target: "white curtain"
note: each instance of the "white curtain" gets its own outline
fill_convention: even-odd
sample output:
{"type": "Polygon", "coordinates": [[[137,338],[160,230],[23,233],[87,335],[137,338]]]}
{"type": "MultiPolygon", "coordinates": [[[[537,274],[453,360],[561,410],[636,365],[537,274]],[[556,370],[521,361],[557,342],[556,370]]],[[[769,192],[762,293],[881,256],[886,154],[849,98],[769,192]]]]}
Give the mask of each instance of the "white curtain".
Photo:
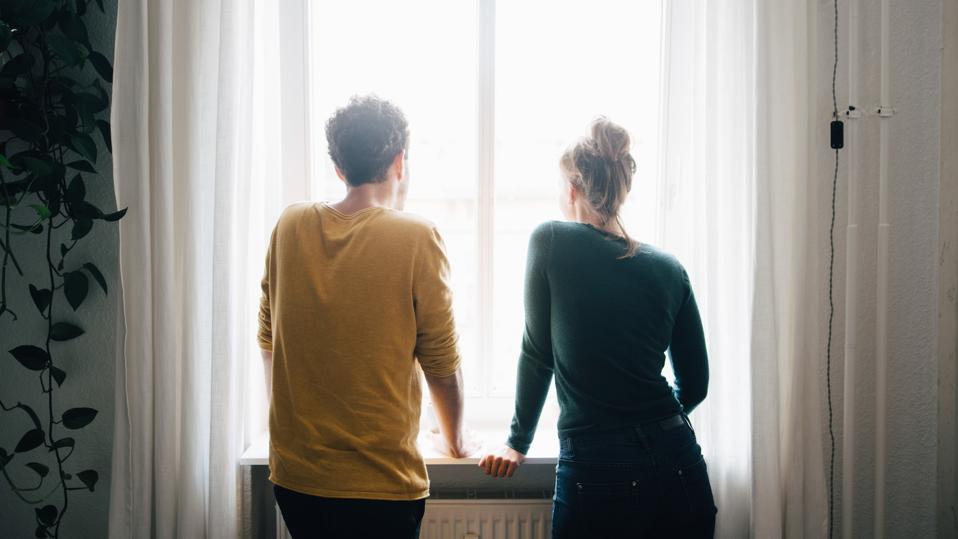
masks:
{"type": "Polygon", "coordinates": [[[826,289],[823,277],[826,267],[828,213],[822,192],[830,189],[830,179],[816,176],[818,155],[831,155],[823,135],[830,114],[816,100],[830,82],[816,77],[818,1],[775,0],[757,3],[756,96],[755,283],[752,324],[753,532],[756,537],[814,538],[827,536],[826,451],[824,393],[826,289]]]}
{"type": "Polygon", "coordinates": [[[118,202],[130,210],[120,229],[120,259],[125,333],[121,331],[117,361],[115,438],[109,525],[111,537],[237,537],[240,533],[241,473],[236,460],[244,447],[243,411],[248,346],[246,294],[240,293],[260,266],[249,266],[246,240],[250,190],[248,158],[251,152],[249,107],[253,25],[248,2],[241,0],[122,0],[118,5],[113,110],[114,164],[118,202]]]}
{"type": "Polygon", "coordinates": [[[820,537],[825,529],[824,448],[822,432],[820,324],[824,289],[818,277],[824,267],[813,246],[820,227],[811,229],[809,184],[814,133],[811,128],[815,91],[812,63],[815,58],[810,40],[815,2],[789,0],[671,0],[666,3],[665,27],[662,152],[660,172],[661,243],[687,266],[702,312],[710,355],[710,396],[691,416],[706,457],[719,511],[716,538],[820,537]]]}
{"type": "Polygon", "coordinates": [[[749,531],[751,477],[749,355],[751,296],[754,166],[753,92],[754,78],[753,0],[673,0],[666,2],[664,42],[662,129],[659,197],[661,246],[676,255],[688,270],[705,325],[710,359],[709,396],[691,416],[709,468],[718,512],[716,538],[746,537],[749,531]]]}

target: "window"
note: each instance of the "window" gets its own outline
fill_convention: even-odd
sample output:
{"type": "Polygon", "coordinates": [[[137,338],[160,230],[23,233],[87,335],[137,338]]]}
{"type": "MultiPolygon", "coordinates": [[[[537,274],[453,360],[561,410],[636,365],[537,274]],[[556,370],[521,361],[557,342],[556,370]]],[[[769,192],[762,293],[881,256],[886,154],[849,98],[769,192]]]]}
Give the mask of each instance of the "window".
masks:
{"type": "MultiPolygon", "coordinates": [[[[308,119],[309,197],[320,200],[336,199],[345,193],[328,157],[323,127],[333,110],[354,94],[375,93],[400,105],[410,122],[410,196],[405,210],[422,214],[437,224],[445,239],[452,267],[455,307],[470,403],[485,398],[483,406],[469,405],[470,420],[482,422],[483,411],[502,424],[511,410],[523,322],[522,291],[527,242],[532,229],[541,222],[561,218],[557,203],[560,153],[601,113],[624,125],[631,132],[638,171],[624,217],[631,233],[639,239],[654,240],[657,220],[655,181],[659,122],[661,6],[659,1],[623,2],[618,0],[544,1],[353,0],[349,2],[309,1],[305,25],[308,119]]],[[[554,403],[543,414],[544,422],[558,411],[554,403]]]]}

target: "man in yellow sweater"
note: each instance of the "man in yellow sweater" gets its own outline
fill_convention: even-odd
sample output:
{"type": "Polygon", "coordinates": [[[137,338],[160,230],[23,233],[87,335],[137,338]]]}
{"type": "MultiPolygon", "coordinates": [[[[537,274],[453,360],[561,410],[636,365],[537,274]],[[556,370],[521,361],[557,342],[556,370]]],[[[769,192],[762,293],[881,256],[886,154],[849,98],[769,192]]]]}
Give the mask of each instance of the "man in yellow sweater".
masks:
{"type": "Polygon", "coordinates": [[[463,387],[449,284],[449,268],[440,234],[429,221],[401,212],[408,184],[405,156],[408,143],[408,125],[401,111],[390,103],[372,96],[352,99],[347,106],[336,111],[325,126],[330,156],[347,188],[346,198],[334,204],[303,203],[290,206],[281,216],[272,234],[262,286],[259,339],[265,364],[270,400],[270,476],[281,512],[293,537],[340,537],[417,538],[429,486],[426,468],[417,447],[421,399],[420,368],[430,389],[444,439],[452,456],[465,456],[462,432],[463,387]]]}

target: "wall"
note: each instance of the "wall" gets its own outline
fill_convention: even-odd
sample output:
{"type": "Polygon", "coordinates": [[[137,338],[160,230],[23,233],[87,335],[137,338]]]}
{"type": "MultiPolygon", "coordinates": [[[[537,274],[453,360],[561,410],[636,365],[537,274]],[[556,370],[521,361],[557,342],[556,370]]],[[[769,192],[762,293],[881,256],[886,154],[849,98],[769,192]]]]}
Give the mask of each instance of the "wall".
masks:
{"type": "MultiPolygon", "coordinates": [[[[898,112],[889,122],[888,184],[888,219],[890,226],[888,299],[887,444],[884,533],[888,537],[933,537],[936,533],[938,454],[938,272],[941,69],[941,0],[911,0],[890,3],[890,103],[898,112]]],[[[836,531],[851,523],[856,537],[874,536],[876,391],[875,384],[878,242],[879,119],[874,112],[880,102],[880,2],[860,1],[860,101],[853,104],[866,113],[858,122],[860,136],[856,152],[842,151],[838,189],[836,238],[836,303],[833,386],[838,444],[836,467],[836,531]],[[858,257],[858,318],[851,330],[857,332],[858,352],[854,425],[857,449],[853,472],[855,493],[851,500],[842,498],[841,445],[845,428],[842,424],[845,268],[847,256],[858,257]],[[854,160],[859,172],[859,243],[857,252],[846,255],[847,162],[854,160]],[[841,503],[854,503],[854,523],[841,522],[841,503]]],[[[823,223],[829,219],[830,199],[830,184],[834,162],[824,134],[833,107],[827,82],[831,82],[833,2],[820,0],[818,27],[818,78],[822,82],[818,96],[822,130],[815,189],[823,223]]],[[[840,2],[838,106],[841,111],[848,105],[848,0],[840,2]]],[[[816,248],[827,250],[826,226],[816,248]]]]}
{"type": "MultiPolygon", "coordinates": [[[[113,427],[114,352],[118,304],[117,225],[97,223],[88,237],[84,239],[70,256],[75,261],[94,260],[110,285],[110,295],[105,297],[98,287],[91,285],[90,294],[77,315],[60,312],[67,317],[75,316],[87,332],[82,338],[58,346],[68,378],[57,395],[59,410],[75,406],[88,406],[99,410],[99,414],[92,424],[76,434],[76,455],[68,462],[75,470],[96,469],[100,477],[95,492],[79,491],[73,492],[60,536],[67,538],[106,537],[113,427]]],[[[21,321],[13,326],[7,317],[0,322],[0,394],[4,402],[22,400],[27,403],[36,402],[39,391],[35,377],[14,363],[6,351],[22,342],[36,342],[46,337],[27,291],[27,282],[16,276],[13,280],[11,303],[20,306],[21,321]]],[[[0,537],[32,537],[35,524],[33,509],[16,499],[5,483],[0,483],[0,537]]],[[[101,143],[97,177],[87,177],[86,184],[89,200],[105,211],[113,211],[115,207],[112,172],[108,153],[101,143]]],[[[88,30],[95,49],[112,59],[116,16],[116,0],[105,0],[106,15],[95,12],[87,17],[88,30]]],[[[0,417],[0,446],[11,450],[27,422],[3,413],[0,417]]],[[[35,255],[21,258],[25,275],[34,283],[46,272],[45,260],[35,255]]],[[[91,68],[87,76],[92,80],[95,74],[91,68]]],[[[23,239],[19,252],[25,252],[23,239]]]]}
{"type": "Polygon", "coordinates": [[[958,539],[958,384],[955,379],[958,375],[958,2],[947,1],[943,3],[942,30],[943,34],[941,116],[941,163],[939,263],[939,422],[938,533],[942,539],[958,539]]]}

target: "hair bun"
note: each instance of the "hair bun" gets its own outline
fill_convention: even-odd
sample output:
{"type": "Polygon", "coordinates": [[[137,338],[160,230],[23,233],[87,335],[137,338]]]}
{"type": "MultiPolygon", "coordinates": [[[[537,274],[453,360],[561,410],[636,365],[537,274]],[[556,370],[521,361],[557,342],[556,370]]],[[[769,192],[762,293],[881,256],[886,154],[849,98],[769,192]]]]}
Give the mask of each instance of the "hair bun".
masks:
{"type": "Polygon", "coordinates": [[[591,125],[591,136],[600,156],[613,161],[619,161],[624,159],[629,155],[631,143],[630,137],[627,131],[621,126],[611,121],[604,117],[598,117],[591,125]]]}

